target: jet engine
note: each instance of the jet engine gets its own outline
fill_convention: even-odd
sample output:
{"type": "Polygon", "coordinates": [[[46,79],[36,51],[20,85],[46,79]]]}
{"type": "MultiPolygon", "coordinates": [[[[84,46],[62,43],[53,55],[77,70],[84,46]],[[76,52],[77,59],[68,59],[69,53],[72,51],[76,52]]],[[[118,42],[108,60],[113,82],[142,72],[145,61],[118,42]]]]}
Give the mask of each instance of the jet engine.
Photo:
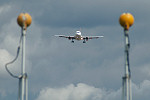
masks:
{"type": "Polygon", "coordinates": [[[86,41],[88,41],[88,39],[90,38],[86,37],[86,41]]]}
{"type": "Polygon", "coordinates": [[[71,37],[69,35],[68,39],[71,40],[71,37]]]}

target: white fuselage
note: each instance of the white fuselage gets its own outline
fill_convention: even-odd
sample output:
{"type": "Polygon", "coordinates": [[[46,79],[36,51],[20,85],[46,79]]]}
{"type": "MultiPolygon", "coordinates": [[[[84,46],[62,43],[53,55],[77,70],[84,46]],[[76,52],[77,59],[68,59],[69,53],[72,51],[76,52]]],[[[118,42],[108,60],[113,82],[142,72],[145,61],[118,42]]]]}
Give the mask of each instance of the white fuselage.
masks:
{"type": "Polygon", "coordinates": [[[81,33],[81,31],[76,31],[75,39],[78,40],[83,40],[81,33]]]}

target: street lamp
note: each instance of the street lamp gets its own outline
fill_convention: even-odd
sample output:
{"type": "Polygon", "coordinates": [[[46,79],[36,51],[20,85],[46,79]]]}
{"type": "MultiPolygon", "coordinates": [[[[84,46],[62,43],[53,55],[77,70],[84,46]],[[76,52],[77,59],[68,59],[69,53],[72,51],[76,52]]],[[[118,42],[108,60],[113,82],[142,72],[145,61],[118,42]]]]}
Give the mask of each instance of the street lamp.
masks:
{"type": "Polygon", "coordinates": [[[27,13],[22,13],[18,16],[17,20],[18,24],[21,28],[21,35],[20,40],[19,44],[20,43],[18,47],[17,54],[14,60],[13,60],[5,65],[5,67],[8,73],[13,77],[19,79],[19,89],[18,100],[28,100],[28,81],[27,77],[28,79],[27,74],[25,68],[25,49],[26,35],[26,31],[28,26],[30,26],[30,25],[32,21],[32,20],[31,16],[27,13]],[[14,62],[15,62],[19,55],[20,49],[20,45],[22,45],[22,49],[21,47],[22,51],[21,66],[21,75],[17,76],[11,73],[9,69],[8,70],[8,65],[13,63],[14,62]]]}
{"type": "Polygon", "coordinates": [[[119,20],[120,24],[124,29],[125,43],[125,76],[122,77],[123,80],[122,85],[122,99],[125,100],[132,100],[132,95],[131,80],[131,73],[129,61],[129,50],[130,46],[129,35],[129,28],[133,25],[134,21],[134,17],[129,13],[124,13],[120,16],[119,20]]]}

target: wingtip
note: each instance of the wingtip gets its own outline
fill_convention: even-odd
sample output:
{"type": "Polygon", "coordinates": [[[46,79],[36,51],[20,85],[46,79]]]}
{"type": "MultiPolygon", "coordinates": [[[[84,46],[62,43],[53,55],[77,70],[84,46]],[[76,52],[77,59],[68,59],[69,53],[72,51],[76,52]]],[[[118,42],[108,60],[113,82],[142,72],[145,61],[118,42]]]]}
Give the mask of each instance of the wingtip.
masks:
{"type": "Polygon", "coordinates": [[[103,36],[98,36],[101,37],[105,37],[103,36]]]}

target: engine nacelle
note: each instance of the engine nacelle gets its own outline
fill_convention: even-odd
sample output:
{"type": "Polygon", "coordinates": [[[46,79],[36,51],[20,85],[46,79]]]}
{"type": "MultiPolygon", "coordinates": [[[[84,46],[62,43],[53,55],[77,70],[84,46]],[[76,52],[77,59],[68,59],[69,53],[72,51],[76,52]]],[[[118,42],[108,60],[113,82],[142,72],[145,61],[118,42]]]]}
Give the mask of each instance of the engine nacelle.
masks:
{"type": "Polygon", "coordinates": [[[86,41],[90,40],[88,39],[90,38],[86,37],[86,41]]]}
{"type": "Polygon", "coordinates": [[[68,37],[69,40],[71,40],[71,37],[68,37]]]}

